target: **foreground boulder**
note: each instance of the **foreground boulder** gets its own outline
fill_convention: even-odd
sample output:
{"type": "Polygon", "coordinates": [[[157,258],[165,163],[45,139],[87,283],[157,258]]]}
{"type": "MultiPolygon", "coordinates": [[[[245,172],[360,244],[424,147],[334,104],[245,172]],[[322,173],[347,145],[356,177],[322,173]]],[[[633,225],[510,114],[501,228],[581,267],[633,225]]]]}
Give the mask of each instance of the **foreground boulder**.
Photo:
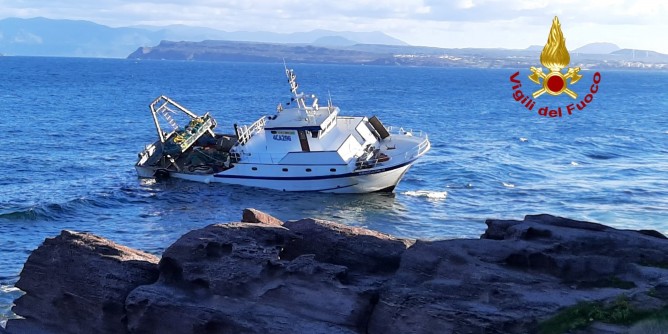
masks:
{"type": "MultiPolygon", "coordinates": [[[[23,333],[28,325],[58,333],[104,332],[155,333],[531,333],[539,331],[539,323],[562,309],[584,301],[612,301],[624,296],[632,304],[650,311],[665,308],[668,303],[668,240],[657,231],[624,231],[602,225],[546,215],[528,216],[523,220],[487,220],[488,229],[480,239],[429,241],[400,239],[376,232],[315,219],[284,222],[256,210],[245,210],[243,223],[215,224],[187,233],[165,251],[158,265],[159,276],[156,280],[155,258],[141,258],[138,251],[136,261],[121,261],[118,249],[129,250],[99,238],[65,231],[57,238],[48,240],[30,256],[17,285],[27,293],[18,300],[14,311],[27,320],[10,320],[7,329],[12,333],[23,333]],[[56,254],[54,264],[48,264],[46,254],[56,254]],[[66,299],[67,310],[63,311],[61,299],[66,299]]],[[[595,325],[588,332],[609,332],[610,326],[595,325]]]]}
{"type": "Polygon", "coordinates": [[[186,234],[166,250],[160,263],[160,280],[155,284],[137,288],[127,298],[130,331],[138,333],[158,333],[171,331],[181,333],[229,332],[234,333],[363,333],[377,298],[377,289],[398,267],[406,243],[383,234],[316,220],[304,220],[288,224],[295,230],[280,226],[252,223],[234,223],[209,226],[186,234]],[[376,262],[390,265],[386,269],[377,267],[376,262]]]}
{"type": "MultiPolygon", "coordinates": [[[[555,313],[561,308],[574,305],[581,301],[612,300],[622,295],[632,296],[651,291],[668,279],[668,241],[658,233],[640,233],[636,231],[623,231],[598,224],[545,215],[526,216],[525,221],[505,220],[487,220],[488,229],[480,240],[419,241],[402,255],[401,266],[392,279],[382,287],[379,302],[370,319],[369,333],[479,333],[524,333],[537,331],[539,321],[555,313]]],[[[666,301],[645,295],[659,309],[666,305],[666,301]]]]}
{"type": "Polygon", "coordinates": [[[155,282],[158,276],[157,264],[158,257],[122,246],[91,234],[62,231],[60,235],[54,238],[45,240],[43,244],[30,255],[16,285],[26,293],[16,300],[13,311],[26,319],[8,322],[6,329],[11,333],[127,333],[126,325],[125,300],[130,291],[141,285],[155,282]]]}

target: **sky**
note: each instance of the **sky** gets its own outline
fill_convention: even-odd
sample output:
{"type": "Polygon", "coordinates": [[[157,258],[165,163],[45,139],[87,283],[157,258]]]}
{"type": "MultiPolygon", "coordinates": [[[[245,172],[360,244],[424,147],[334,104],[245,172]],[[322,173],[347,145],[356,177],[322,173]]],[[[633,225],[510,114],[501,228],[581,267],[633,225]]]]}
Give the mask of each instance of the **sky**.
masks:
{"type": "Polygon", "coordinates": [[[340,31],[380,31],[413,45],[460,48],[467,47],[502,48],[516,49],[545,44],[553,17],[558,15],[569,50],[593,42],[616,43],[619,47],[652,50],[668,54],[668,1],[656,0],[457,0],[348,0],[328,1],[306,0],[79,0],[0,0],[0,18],[13,17],[29,18],[38,16],[56,19],[87,20],[114,27],[138,25],[163,25],[180,24],[213,28],[226,31],[269,31],[285,33],[321,29],[340,31]]]}

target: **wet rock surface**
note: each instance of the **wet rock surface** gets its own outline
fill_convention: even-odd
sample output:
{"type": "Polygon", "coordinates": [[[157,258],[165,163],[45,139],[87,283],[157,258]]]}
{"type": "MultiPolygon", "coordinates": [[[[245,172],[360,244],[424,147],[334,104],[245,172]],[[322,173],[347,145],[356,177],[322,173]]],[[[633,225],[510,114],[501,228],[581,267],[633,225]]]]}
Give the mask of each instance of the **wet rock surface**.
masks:
{"type": "MultiPolygon", "coordinates": [[[[479,239],[427,241],[401,239],[377,232],[316,219],[283,222],[257,210],[248,209],[243,212],[243,222],[211,225],[185,234],[165,251],[158,265],[156,258],[91,235],[65,231],[55,239],[48,239],[28,259],[17,286],[27,293],[17,301],[14,311],[27,319],[8,321],[7,332],[26,333],[33,329],[56,333],[165,333],[536,333],[539,321],[581,301],[605,301],[626,296],[639,307],[658,309],[666,307],[668,298],[668,240],[656,231],[620,230],[598,224],[545,215],[526,216],[524,220],[488,220],[486,233],[479,239]]],[[[597,324],[590,332],[601,332],[613,327],[597,324]]]]}

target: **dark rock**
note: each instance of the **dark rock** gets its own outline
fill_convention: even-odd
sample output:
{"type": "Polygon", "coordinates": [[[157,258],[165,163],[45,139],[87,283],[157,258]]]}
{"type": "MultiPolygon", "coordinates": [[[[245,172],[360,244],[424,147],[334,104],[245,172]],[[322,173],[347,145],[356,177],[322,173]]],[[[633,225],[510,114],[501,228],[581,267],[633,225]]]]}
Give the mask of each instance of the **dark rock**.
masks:
{"type": "MultiPolygon", "coordinates": [[[[619,325],[610,324],[599,322],[594,322],[585,330],[576,332],[576,334],[593,334],[591,333],[598,334],[629,334],[629,328],[625,326],[619,325]]],[[[648,332],[643,334],[649,334],[648,332]]]]}
{"type": "Polygon", "coordinates": [[[651,236],[662,239],[668,239],[668,237],[667,237],[661,233],[655,230],[639,230],[636,232],[646,235],[651,236]]]}
{"type": "MultiPolygon", "coordinates": [[[[233,223],[222,225],[212,225],[186,234],[166,250],[160,263],[160,279],[156,284],[140,287],[134,290],[127,299],[130,331],[134,333],[158,333],[162,332],[197,333],[218,331],[240,333],[352,333],[363,332],[376,295],[372,288],[366,285],[347,286],[342,280],[350,269],[344,266],[317,260],[317,255],[305,253],[286,258],[282,256],[283,249],[299,243],[300,236],[284,227],[249,223],[233,223]],[[225,251],[208,252],[211,248],[225,251]]],[[[368,236],[368,242],[374,243],[372,236],[368,236]]]]}
{"type": "Polygon", "coordinates": [[[11,333],[126,333],[125,300],[130,291],[138,286],[154,282],[158,278],[157,257],[119,245],[91,234],[63,231],[55,238],[45,240],[43,244],[32,253],[25,264],[16,286],[27,293],[16,300],[12,311],[26,319],[9,320],[6,329],[11,333]]]}
{"type": "Polygon", "coordinates": [[[635,275],[636,266],[662,266],[668,263],[667,245],[665,240],[632,231],[618,230],[599,224],[579,221],[545,215],[529,216],[518,224],[501,223],[502,228],[495,227],[496,221],[488,220],[491,230],[500,231],[494,235],[495,239],[511,240],[529,242],[515,244],[520,246],[504,260],[510,266],[546,273],[557,277],[567,282],[593,282],[626,275],[635,275]]]}
{"type": "Polygon", "coordinates": [[[643,320],[635,324],[629,328],[628,332],[623,332],[626,334],[664,334],[668,333],[668,320],[664,319],[651,319],[649,320],[643,320]]]}
{"type": "Polygon", "coordinates": [[[486,231],[480,238],[485,239],[501,240],[510,239],[521,239],[528,240],[540,238],[549,238],[553,235],[551,228],[556,227],[594,231],[603,231],[611,229],[611,228],[601,224],[575,220],[543,214],[539,215],[527,215],[523,221],[509,220],[502,220],[488,219],[486,223],[488,227],[486,231]]]}
{"type": "Polygon", "coordinates": [[[264,275],[264,271],[271,271],[271,263],[279,260],[279,254],[283,247],[288,241],[296,236],[285,228],[252,223],[213,224],[206,228],[190,231],[165,250],[159,264],[161,282],[176,285],[188,288],[192,285],[199,286],[205,285],[211,293],[230,294],[241,297],[254,292],[241,289],[247,284],[252,283],[264,275]]]}
{"type": "Polygon", "coordinates": [[[520,224],[522,221],[512,220],[505,220],[489,219],[485,221],[487,228],[485,232],[480,238],[484,239],[503,240],[506,236],[508,229],[515,225],[520,224]]]}
{"type": "Polygon", "coordinates": [[[572,219],[554,216],[547,214],[541,214],[537,215],[529,215],[525,216],[524,222],[528,222],[540,224],[545,225],[550,225],[554,226],[588,230],[593,231],[602,231],[612,229],[609,227],[601,224],[583,221],[574,220],[572,219]]]}
{"type": "MultiPolygon", "coordinates": [[[[545,215],[527,216],[523,221],[487,220],[488,229],[479,240],[410,241],[368,230],[315,219],[307,219],[279,224],[267,215],[251,209],[244,212],[246,223],[217,224],[187,233],[165,251],[159,265],[159,278],[152,283],[153,276],[127,294],[137,283],[109,281],[108,276],[137,277],[126,273],[133,267],[107,264],[108,257],[117,258],[117,247],[94,246],[100,242],[90,236],[77,242],[61,242],[52,248],[40,247],[30,258],[19,282],[29,296],[16,304],[20,315],[30,314],[27,324],[35,324],[34,329],[56,332],[80,332],[181,333],[363,333],[374,334],[409,333],[532,333],[537,331],[539,322],[560,310],[583,301],[615,302],[623,294],[634,308],[648,311],[665,307],[668,299],[668,241],[654,235],[616,229],[598,224],[545,215]],[[44,264],[47,251],[56,254],[57,261],[51,266],[34,264],[33,255],[44,264]],[[125,309],[119,309],[117,301],[126,294],[125,309]],[[47,287],[55,286],[53,297],[45,298],[47,287]],[[45,275],[45,268],[53,268],[54,275],[45,275]]],[[[614,326],[597,324],[592,331],[619,330],[614,326]]],[[[74,239],[71,233],[55,239],[74,239]]]]}
{"type": "Polygon", "coordinates": [[[280,255],[284,258],[293,258],[302,254],[314,254],[316,260],[345,266],[354,271],[373,274],[380,273],[391,274],[398,268],[403,253],[413,242],[412,240],[400,239],[378,232],[316,219],[301,219],[303,220],[285,222],[284,226],[301,237],[290,242],[280,255]]]}
{"type": "Polygon", "coordinates": [[[663,300],[668,301],[668,281],[661,281],[663,282],[658,282],[653,288],[652,295],[657,298],[659,298],[663,300]]]}
{"type": "Polygon", "coordinates": [[[536,276],[513,270],[505,269],[496,263],[508,253],[508,245],[490,240],[478,240],[473,245],[472,240],[445,240],[447,241],[423,242],[419,241],[405,252],[399,270],[381,289],[380,298],[370,320],[369,333],[523,333],[533,331],[537,317],[545,315],[556,308],[551,300],[540,302],[542,293],[552,286],[558,286],[558,280],[549,276],[536,276]]]}
{"type": "MultiPolygon", "coordinates": [[[[647,268],[649,260],[663,265],[668,254],[668,241],[630,231],[622,231],[598,224],[545,215],[529,216],[523,221],[487,220],[488,228],[481,240],[452,240],[428,242],[418,241],[402,255],[401,266],[393,276],[381,289],[379,301],[372,314],[368,333],[519,333],[536,332],[538,321],[556,313],[560,308],[573,305],[583,300],[613,300],[622,294],[647,293],[654,283],[668,278],[668,270],[659,267],[647,268]]],[[[657,286],[658,295],[663,292],[662,286],[657,286]]],[[[656,303],[652,307],[657,308],[664,304],[656,303]]]]}
{"type": "Polygon", "coordinates": [[[668,303],[668,301],[663,300],[649,295],[645,293],[635,293],[628,296],[628,303],[631,308],[639,312],[646,312],[650,313],[655,310],[659,310],[664,308],[668,303]]]}
{"type": "Polygon", "coordinates": [[[261,223],[269,225],[278,226],[282,226],[284,222],[270,215],[255,209],[251,208],[243,209],[242,218],[242,222],[255,223],[261,223]]]}

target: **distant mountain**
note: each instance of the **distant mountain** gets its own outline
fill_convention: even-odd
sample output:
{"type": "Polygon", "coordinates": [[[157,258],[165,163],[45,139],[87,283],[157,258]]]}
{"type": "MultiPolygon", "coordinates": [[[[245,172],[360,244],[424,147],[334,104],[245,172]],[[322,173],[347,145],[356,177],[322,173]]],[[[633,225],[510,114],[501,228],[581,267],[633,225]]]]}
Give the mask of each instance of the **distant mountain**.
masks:
{"type": "Polygon", "coordinates": [[[112,28],[86,21],[62,20],[55,20],[43,18],[22,19],[16,18],[0,19],[0,52],[9,55],[54,56],[103,57],[121,57],[138,46],[154,44],[157,38],[140,29],[130,28],[112,28]]]}
{"type": "Polygon", "coordinates": [[[531,51],[537,51],[541,52],[543,50],[544,46],[540,45],[532,45],[528,47],[524,50],[531,51]]]}
{"type": "Polygon", "coordinates": [[[611,53],[611,55],[619,56],[627,59],[639,61],[648,61],[655,62],[664,60],[666,57],[666,55],[658,52],[646,50],[628,49],[622,49],[611,53]]]}
{"type": "MultiPolygon", "coordinates": [[[[319,29],[307,32],[299,32],[288,34],[275,34],[271,40],[264,40],[264,42],[291,43],[311,43],[320,38],[330,36],[338,36],[357,42],[357,44],[379,44],[386,45],[407,46],[409,44],[378,31],[372,32],[359,32],[341,31],[337,32],[326,30],[319,29]]],[[[253,40],[256,41],[263,41],[261,40],[253,40]]]]}
{"type": "Polygon", "coordinates": [[[244,41],[251,42],[278,43],[290,43],[311,44],[323,38],[329,39],[334,38],[345,39],[357,44],[409,45],[409,44],[380,32],[363,32],[335,31],[318,29],[306,32],[284,33],[280,33],[257,31],[241,31],[229,32],[206,28],[177,25],[156,29],[160,27],[146,27],[154,31],[162,31],[164,34],[163,39],[168,40],[187,40],[191,41],[210,40],[244,41]],[[197,36],[202,38],[182,38],[187,36],[197,36]],[[184,36],[179,38],[176,36],[184,36]]]}
{"type": "Polygon", "coordinates": [[[358,44],[360,44],[356,42],[340,36],[325,36],[317,39],[312,43],[311,44],[319,46],[350,46],[358,44]]]}
{"type": "Polygon", "coordinates": [[[203,27],[194,27],[183,25],[153,26],[147,25],[136,25],[129,28],[135,28],[151,32],[163,39],[182,41],[198,41],[214,39],[222,39],[227,32],[215,29],[203,27]]]}
{"type": "Polygon", "coordinates": [[[97,57],[125,57],[131,52],[139,47],[158,44],[162,40],[189,41],[220,40],[283,43],[294,43],[311,44],[334,43],[329,45],[378,44],[397,45],[409,45],[404,42],[380,32],[340,32],[324,30],[315,30],[307,32],[286,33],[240,31],[236,32],[228,32],[209,28],[174,25],[160,27],[154,26],[139,26],[114,28],[87,21],[57,20],[39,17],[30,19],[10,18],[0,20],[0,52],[9,55],[52,56],[97,57]]]}
{"type": "Polygon", "coordinates": [[[612,43],[602,43],[590,43],[578,48],[571,51],[572,53],[595,54],[609,54],[616,51],[620,50],[620,47],[612,43]]]}

